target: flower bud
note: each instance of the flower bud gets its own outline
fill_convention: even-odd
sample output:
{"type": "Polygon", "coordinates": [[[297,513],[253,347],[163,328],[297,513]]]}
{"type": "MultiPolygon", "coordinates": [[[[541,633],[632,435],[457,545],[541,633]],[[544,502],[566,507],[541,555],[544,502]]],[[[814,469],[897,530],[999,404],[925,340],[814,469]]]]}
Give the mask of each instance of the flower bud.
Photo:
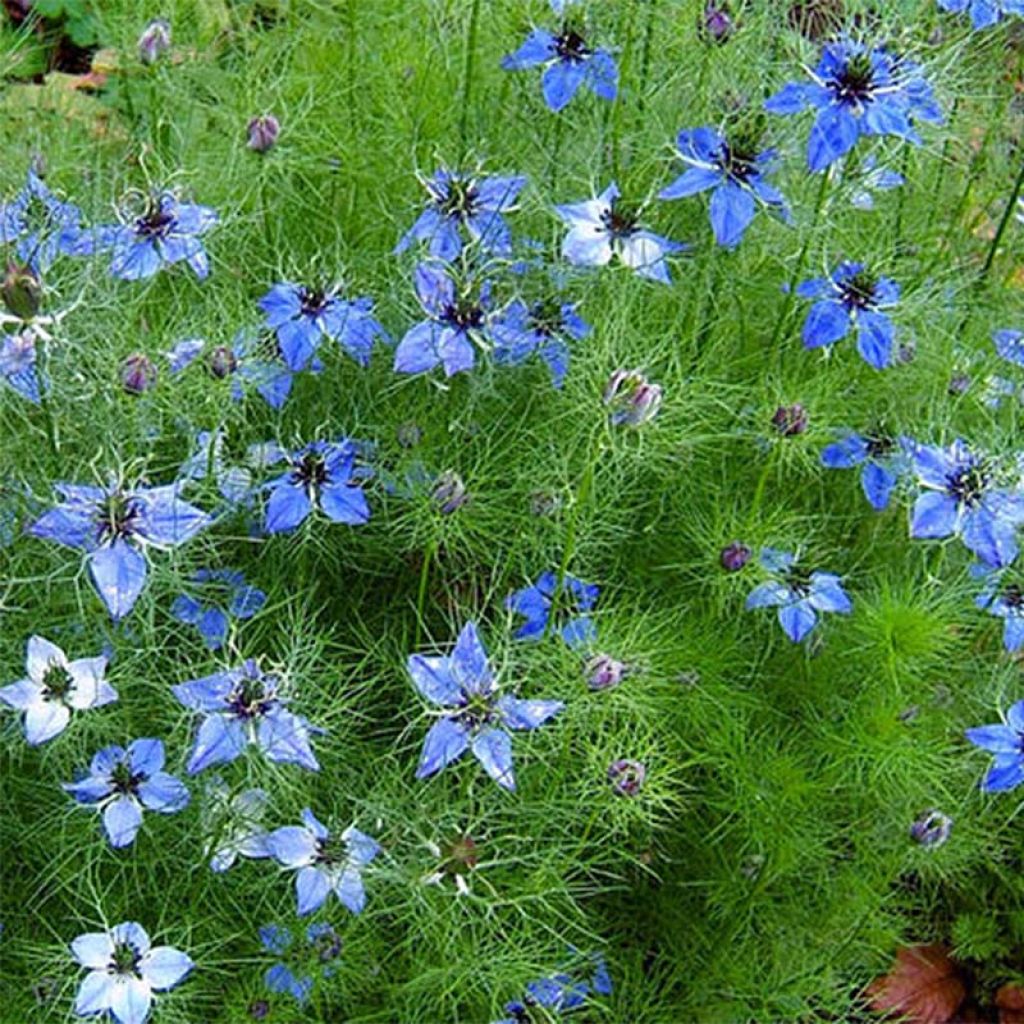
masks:
{"type": "Polygon", "coordinates": [[[960,372],[953,375],[947,387],[947,393],[952,397],[960,396],[966,393],[970,387],[971,383],[971,379],[968,374],[960,372]]]}
{"type": "Polygon", "coordinates": [[[211,352],[209,356],[208,368],[211,375],[218,379],[224,379],[236,371],[238,364],[238,360],[231,348],[224,346],[217,346],[211,352]]]}
{"type": "Polygon", "coordinates": [[[700,28],[705,38],[712,42],[720,44],[726,42],[735,30],[735,25],[723,4],[709,3],[705,7],[700,24],[700,28]]]}
{"type": "Polygon", "coordinates": [[[257,153],[264,153],[271,149],[276,143],[280,132],[280,123],[273,115],[261,115],[250,119],[247,126],[247,142],[248,148],[257,153]]]}
{"type": "Polygon", "coordinates": [[[327,923],[314,926],[310,933],[311,944],[320,961],[325,963],[335,959],[340,955],[342,947],[342,941],[335,930],[327,923]]]}
{"type": "Polygon", "coordinates": [[[39,311],[42,294],[42,284],[38,276],[28,267],[13,262],[8,264],[6,273],[0,291],[5,306],[11,314],[26,322],[31,321],[39,311]]]}
{"type": "Polygon", "coordinates": [[[592,657],[586,664],[585,669],[588,687],[593,690],[603,690],[612,688],[619,685],[628,673],[629,665],[606,654],[600,653],[592,657]]]}
{"type": "Polygon", "coordinates": [[[465,486],[458,474],[451,470],[446,470],[436,479],[431,495],[433,501],[439,506],[440,512],[444,515],[450,515],[467,502],[469,496],[466,491],[465,486]]]}
{"type": "Polygon", "coordinates": [[[937,847],[946,842],[950,835],[953,822],[952,818],[934,809],[926,811],[914,821],[910,828],[910,837],[922,846],[927,847],[937,847]]]}
{"type": "Polygon", "coordinates": [[[148,23],[139,38],[138,43],[139,60],[145,64],[154,64],[161,55],[169,50],[171,45],[171,26],[167,20],[160,18],[155,18],[148,23]]]}
{"type": "Polygon", "coordinates": [[[802,405],[797,402],[790,406],[779,406],[773,415],[771,422],[780,435],[784,437],[796,436],[805,432],[808,425],[808,414],[802,405]]]}
{"type": "Polygon", "coordinates": [[[407,422],[400,425],[397,430],[397,439],[400,446],[404,448],[412,448],[419,444],[422,438],[422,429],[414,422],[407,422]]]}
{"type": "Polygon", "coordinates": [[[124,391],[129,394],[140,395],[151,389],[155,386],[157,377],[157,367],[144,353],[133,353],[124,360],[121,369],[121,380],[124,391]]]}
{"type": "Polygon", "coordinates": [[[264,1020],[269,1016],[271,1009],[269,1002],[263,999],[257,999],[250,1003],[248,1007],[248,1012],[251,1019],[256,1020],[264,1020]]]}
{"type": "Polygon", "coordinates": [[[644,375],[636,370],[619,369],[613,373],[605,387],[603,394],[603,403],[611,409],[610,419],[613,425],[625,424],[631,426],[639,426],[653,419],[659,410],[662,398],[662,390],[660,385],[650,383],[644,375]]]}
{"type": "Polygon", "coordinates": [[[643,763],[629,759],[616,759],[609,767],[607,771],[608,778],[615,792],[620,795],[632,797],[637,794],[645,781],[646,769],[643,763]]]}
{"type": "Polygon", "coordinates": [[[734,541],[721,550],[720,557],[720,563],[725,570],[732,572],[738,571],[746,565],[752,556],[752,551],[748,546],[738,541],[734,541]]]}

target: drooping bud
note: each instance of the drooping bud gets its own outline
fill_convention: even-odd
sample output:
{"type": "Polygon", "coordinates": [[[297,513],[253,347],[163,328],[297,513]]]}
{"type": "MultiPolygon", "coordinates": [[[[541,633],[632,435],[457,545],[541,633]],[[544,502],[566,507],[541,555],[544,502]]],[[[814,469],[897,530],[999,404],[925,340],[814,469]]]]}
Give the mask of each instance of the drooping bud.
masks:
{"type": "Polygon", "coordinates": [[[153,64],[166,52],[171,48],[171,25],[166,19],[155,18],[148,23],[139,38],[138,43],[139,58],[143,64],[153,64]]]}
{"type": "Polygon", "coordinates": [[[946,842],[950,835],[953,823],[953,819],[934,808],[926,811],[915,820],[910,827],[910,837],[924,847],[937,847],[946,842]]]}
{"type": "Polygon", "coordinates": [[[586,664],[585,669],[588,687],[593,690],[604,690],[618,686],[629,672],[629,666],[624,662],[618,660],[607,654],[600,653],[592,657],[586,664]]]}
{"type": "Polygon", "coordinates": [[[650,383],[640,371],[620,369],[613,373],[605,387],[603,394],[603,403],[611,409],[610,418],[613,425],[625,424],[636,427],[652,420],[658,412],[662,399],[662,389],[660,385],[650,383]]]}
{"type": "Polygon", "coordinates": [[[624,796],[633,797],[638,793],[646,778],[646,767],[639,761],[628,759],[616,759],[609,767],[607,771],[608,778],[617,794],[624,796]]]}
{"type": "Polygon", "coordinates": [[[151,359],[143,353],[133,353],[124,360],[121,369],[121,380],[124,391],[129,394],[140,395],[151,389],[155,386],[157,378],[157,368],[151,359]]]}
{"type": "Polygon", "coordinates": [[[210,352],[208,365],[210,374],[218,379],[224,379],[234,373],[238,366],[238,360],[231,348],[224,346],[217,346],[210,352]]]}
{"type": "Polygon", "coordinates": [[[253,151],[261,154],[267,152],[276,144],[280,131],[280,124],[276,117],[268,114],[251,118],[247,125],[247,147],[253,151]]]}
{"type": "Polygon", "coordinates": [[[701,32],[705,38],[712,42],[720,44],[726,42],[735,30],[735,25],[725,5],[720,3],[708,3],[704,10],[700,25],[701,32]]]}
{"type": "Polygon", "coordinates": [[[734,541],[722,549],[720,556],[720,563],[725,570],[732,572],[739,571],[747,564],[752,556],[752,550],[740,541],[734,541]]]}
{"type": "Polygon", "coordinates": [[[469,497],[462,479],[452,470],[446,470],[436,479],[431,494],[432,499],[439,507],[441,514],[450,515],[467,502],[469,497]]]}
{"type": "Polygon", "coordinates": [[[42,284],[37,274],[26,266],[12,262],[8,264],[0,292],[5,306],[11,314],[26,322],[31,321],[39,311],[42,295],[42,284]]]}
{"type": "Polygon", "coordinates": [[[807,428],[809,420],[807,412],[799,402],[789,406],[779,406],[773,415],[771,423],[781,436],[786,437],[796,436],[805,432],[807,428]]]}

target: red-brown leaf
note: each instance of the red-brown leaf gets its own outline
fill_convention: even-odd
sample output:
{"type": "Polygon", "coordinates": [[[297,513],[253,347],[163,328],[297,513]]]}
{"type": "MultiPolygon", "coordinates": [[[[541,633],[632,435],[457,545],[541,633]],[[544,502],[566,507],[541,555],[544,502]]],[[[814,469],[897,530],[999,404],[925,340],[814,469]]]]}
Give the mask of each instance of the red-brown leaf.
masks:
{"type": "Polygon", "coordinates": [[[966,988],[961,972],[943,945],[934,944],[902,948],[897,951],[897,961],[889,973],[876,979],[867,989],[872,1009],[901,1017],[913,1024],[948,1024],[954,1017],[966,994],[966,988]]]}

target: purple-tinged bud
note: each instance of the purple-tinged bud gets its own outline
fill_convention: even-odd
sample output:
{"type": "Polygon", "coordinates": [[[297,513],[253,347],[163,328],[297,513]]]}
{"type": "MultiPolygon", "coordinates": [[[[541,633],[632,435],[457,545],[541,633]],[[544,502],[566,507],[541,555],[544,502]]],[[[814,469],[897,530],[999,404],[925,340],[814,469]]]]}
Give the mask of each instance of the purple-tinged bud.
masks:
{"type": "Polygon", "coordinates": [[[316,930],[312,935],[311,944],[320,961],[325,963],[335,959],[340,955],[342,948],[342,941],[335,930],[328,923],[314,926],[316,930]]]}
{"type": "Polygon", "coordinates": [[[947,392],[950,396],[955,397],[965,394],[968,390],[971,384],[971,379],[968,374],[961,372],[955,374],[950,380],[947,388],[947,392]]]}
{"type": "Polygon", "coordinates": [[[216,379],[224,379],[234,373],[238,367],[238,360],[231,348],[224,346],[217,346],[211,351],[208,364],[209,371],[216,379]]]}
{"type": "Polygon", "coordinates": [[[440,512],[444,515],[450,515],[467,502],[469,497],[466,491],[465,486],[458,474],[451,470],[445,470],[436,480],[431,495],[433,501],[439,506],[440,512]]]}
{"type": "Polygon", "coordinates": [[[658,412],[662,399],[662,389],[660,385],[650,383],[640,371],[619,369],[613,373],[606,385],[603,394],[603,403],[611,409],[610,420],[613,425],[625,424],[636,427],[652,420],[658,412]]]}
{"type": "Polygon", "coordinates": [[[752,550],[741,542],[735,541],[722,549],[720,556],[720,563],[725,570],[732,572],[741,570],[749,561],[752,556],[752,550]]]}
{"type": "Polygon", "coordinates": [[[247,147],[257,153],[264,153],[271,149],[277,142],[280,131],[280,124],[276,117],[269,114],[250,118],[247,127],[247,147]]]}
{"type": "Polygon", "coordinates": [[[264,1020],[269,1016],[271,1009],[269,1002],[263,999],[258,999],[249,1004],[248,1011],[250,1018],[254,1020],[264,1020]]]}
{"type": "Polygon", "coordinates": [[[171,25],[166,19],[156,18],[148,23],[139,38],[138,43],[138,51],[141,62],[145,64],[154,64],[160,56],[169,50],[171,45],[171,25]]]}
{"type": "Polygon", "coordinates": [[[121,380],[124,391],[133,395],[141,395],[155,386],[157,378],[157,367],[149,357],[142,353],[133,353],[124,360],[121,369],[121,380]]]}
{"type": "Polygon", "coordinates": [[[604,690],[618,686],[630,671],[630,666],[626,663],[618,660],[609,655],[603,653],[599,653],[589,659],[585,666],[588,687],[593,690],[604,690]]]}
{"type": "Polygon", "coordinates": [[[734,32],[735,25],[723,4],[708,3],[704,10],[700,25],[701,30],[706,39],[719,44],[726,42],[734,32]]]}
{"type": "Polygon", "coordinates": [[[562,507],[562,498],[558,495],[541,491],[530,494],[530,514],[539,518],[553,515],[562,507]]]}
{"type": "Polygon", "coordinates": [[[643,763],[629,759],[616,759],[609,767],[607,771],[608,778],[615,792],[623,796],[633,797],[638,793],[646,778],[646,769],[643,763]]]}
{"type": "Polygon", "coordinates": [[[953,823],[953,819],[934,808],[926,811],[915,820],[910,828],[910,837],[924,847],[937,847],[946,842],[950,835],[953,823]]]}
{"type": "Polygon", "coordinates": [[[397,430],[397,439],[400,446],[407,449],[412,448],[419,444],[422,439],[422,429],[414,422],[407,422],[400,425],[397,430]]]}
{"type": "Polygon", "coordinates": [[[26,322],[31,321],[39,311],[42,295],[42,284],[37,274],[26,266],[11,262],[7,268],[0,291],[5,306],[11,314],[26,322]]]}
{"type": "Polygon", "coordinates": [[[805,432],[807,428],[809,420],[808,414],[802,405],[797,402],[790,406],[779,406],[773,415],[771,423],[781,436],[786,437],[796,436],[805,432]]]}

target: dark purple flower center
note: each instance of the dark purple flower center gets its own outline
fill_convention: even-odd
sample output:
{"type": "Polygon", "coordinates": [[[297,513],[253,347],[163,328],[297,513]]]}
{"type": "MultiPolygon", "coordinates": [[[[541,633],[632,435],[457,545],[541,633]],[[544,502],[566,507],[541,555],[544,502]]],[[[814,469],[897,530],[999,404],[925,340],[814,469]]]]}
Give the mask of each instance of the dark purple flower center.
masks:
{"type": "Polygon", "coordinates": [[[811,590],[811,573],[809,569],[798,564],[794,564],[787,569],[784,575],[784,579],[786,584],[794,594],[801,598],[808,596],[811,590]]]}
{"type": "Polygon", "coordinates": [[[292,472],[292,478],[295,483],[319,489],[327,482],[329,474],[323,456],[314,452],[306,452],[295,466],[292,472]]]}
{"type": "Polygon", "coordinates": [[[331,834],[324,838],[316,840],[316,851],[314,855],[314,863],[329,866],[335,866],[345,863],[349,856],[347,845],[341,837],[331,834]]]}
{"type": "Polygon", "coordinates": [[[1001,596],[1006,605],[1013,609],[1019,609],[1024,607],[1024,589],[1017,583],[1007,585],[1002,591],[1001,596]]]}
{"type": "Polygon", "coordinates": [[[324,290],[319,288],[313,289],[302,287],[299,294],[302,315],[314,317],[322,313],[326,307],[329,298],[324,290]]]}
{"type": "Polygon", "coordinates": [[[484,321],[484,311],[480,305],[468,300],[460,300],[453,304],[446,306],[441,316],[442,321],[450,324],[461,331],[482,328],[484,321]]]}
{"type": "Polygon", "coordinates": [[[446,190],[438,195],[437,203],[440,214],[448,217],[466,218],[475,212],[478,193],[475,183],[456,177],[451,177],[446,184],[446,190]]]}
{"type": "Polygon", "coordinates": [[[116,540],[129,537],[136,533],[141,525],[142,503],[133,497],[119,491],[111,494],[100,504],[96,521],[100,539],[116,540]]]}
{"type": "Polygon", "coordinates": [[[566,26],[559,36],[555,37],[554,44],[559,60],[571,63],[580,63],[590,55],[592,51],[587,47],[585,39],[576,29],[566,26]]]}
{"type": "Polygon", "coordinates": [[[601,222],[609,233],[616,238],[625,238],[631,236],[637,229],[637,212],[626,204],[620,203],[619,199],[613,199],[608,208],[601,215],[601,222]]]}
{"type": "Polygon", "coordinates": [[[311,944],[321,962],[328,962],[338,957],[341,953],[342,941],[332,927],[326,925],[323,930],[318,932],[311,940],[311,944]]]}
{"type": "Polygon", "coordinates": [[[224,379],[234,373],[238,367],[238,360],[231,348],[224,346],[218,346],[210,353],[209,362],[209,371],[216,379],[224,379]]]}
{"type": "Polygon", "coordinates": [[[841,300],[848,308],[867,309],[875,305],[875,294],[878,278],[866,271],[859,271],[839,283],[841,294],[841,300]]]}
{"type": "Polygon", "coordinates": [[[268,689],[265,685],[262,677],[255,678],[246,677],[236,684],[228,698],[227,704],[231,712],[239,718],[248,719],[259,717],[267,713],[277,702],[276,694],[272,688],[268,689]]]}
{"type": "Polygon", "coordinates": [[[453,718],[471,729],[474,729],[489,723],[495,718],[494,707],[494,694],[471,693],[466,695],[466,703],[453,718]]]}
{"type": "Polygon", "coordinates": [[[753,145],[740,141],[735,141],[731,144],[726,141],[720,147],[716,158],[719,166],[724,173],[735,180],[745,182],[757,173],[757,153],[753,145]]]}
{"type": "Polygon", "coordinates": [[[114,792],[120,795],[131,795],[137,792],[139,784],[147,778],[146,772],[133,772],[127,760],[121,760],[113,768],[109,777],[109,782],[114,792]]]}
{"type": "Polygon", "coordinates": [[[992,478],[982,463],[973,463],[958,468],[952,473],[947,476],[947,492],[959,502],[971,508],[979,504],[992,478]]]}
{"type": "Polygon", "coordinates": [[[176,222],[176,218],[173,212],[163,208],[162,204],[158,202],[151,205],[145,214],[136,219],[135,226],[136,234],[146,239],[162,238],[168,235],[176,222]]]}
{"type": "Polygon", "coordinates": [[[529,321],[532,330],[537,333],[546,337],[556,334],[563,328],[564,321],[560,304],[553,300],[544,300],[533,305],[529,312],[529,321]]]}
{"type": "Polygon", "coordinates": [[[120,942],[115,945],[108,970],[112,973],[120,975],[128,975],[141,976],[138,967],[141,955],[134,946],[126,942],[120,942]]]}
{"type": "Polygon", "coordinates": [[[831,89],[839,103],[850,107],[872,101],[875,87],[874,72],[869,53],[860,53],[849,57],[841,71],[825,84],[831,89]]]}
{"type": "Polygon", "coordinates": [[[42,696],[45,701],[63,701],[74,682],[73,678],[64,666],[52,662],[44,672],[42,682],[43,692],[42,696]]]}
{"type": "Polygon", "coordinates": [[[866,439],[866,445],[868,457],[876,459],[882,458],[892,453],[895,447],[895,441],[890,437],[883,435],[869,435],[866,439]]]}

